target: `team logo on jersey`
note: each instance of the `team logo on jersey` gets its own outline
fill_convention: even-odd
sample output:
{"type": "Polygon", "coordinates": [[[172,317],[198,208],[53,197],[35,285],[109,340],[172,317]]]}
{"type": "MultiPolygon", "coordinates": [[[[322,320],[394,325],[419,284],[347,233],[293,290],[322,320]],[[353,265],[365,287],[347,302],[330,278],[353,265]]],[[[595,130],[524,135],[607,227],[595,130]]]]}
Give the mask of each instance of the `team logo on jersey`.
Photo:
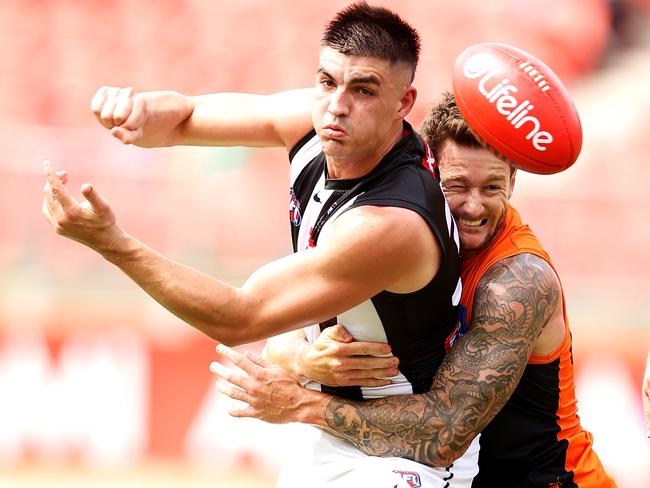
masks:
{"type": "Polygon", "coordinates": [[[467,318],[467,310],[465,306],[461,304],[459,304],[457,309],[458,319],[457,323],[450,335],[446,338],[445,343],[445,350],[448,352],[455,343],[469,331],[469,324],[467,318]]]}
{"type": "MultiPolygon", "coordinates": [[[[398,474],[405,483],[411,488],[417,488],[422,486],[421,483],[420,477],[418,473],[413,471],[409,471],[393,470],[394,473],[398,474]]],[[[402,486],[400,483],[400,487],[402,486]]]]}
{"type": "Polygon", "coordinates": [[[435,159],[427,142],[423,140],[424,144],[425,150],[426,155],[422,159],[422,163],[425,168],[432,174],[437,181],[440,181],[440,175],[438,165],[435,159]]]}
{"type": "Polygon", "coordinates": [[[300,204],[294,193],[293,188],[290,188],[290,192],[289,215],[290,221],[293,226],[299,226],[301,222],[300,204]]]}

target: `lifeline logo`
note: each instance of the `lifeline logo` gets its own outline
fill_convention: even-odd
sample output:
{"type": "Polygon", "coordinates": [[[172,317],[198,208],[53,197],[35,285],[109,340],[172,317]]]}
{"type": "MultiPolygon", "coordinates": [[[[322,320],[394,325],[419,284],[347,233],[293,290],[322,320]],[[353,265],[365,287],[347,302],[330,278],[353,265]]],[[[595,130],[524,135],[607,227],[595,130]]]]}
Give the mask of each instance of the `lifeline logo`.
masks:
{"type": "MultiPolygon", "coordinates": [[[[540,151],[545,151],[547,145],[551,144],[554,139],[551,133],[541,129],[541,124],[538,118],[532,115],[527,115],[535,108],[528,100],[520,101],[511,94],[519,91],[517,87],[509,83],[508,78],[503,78],[498,82],[492,79],[497,75],[499,70],[495,66],[495,60],[489,55],[481,53],[472,56],[467,60],[463,68],[464,76],[469,79],[481,78],[478,83],[478,89],[490,104],[494,104],[497,112],[504,116],[515,129],[520,129],[527,123],[532,126],[525,139],[530,140],[534,148],[540,151]]],[[[527,61],[518,66],[537,82],[543,92],[550,88],[543,79],[543,75],[537,72],[527,61]]]]}

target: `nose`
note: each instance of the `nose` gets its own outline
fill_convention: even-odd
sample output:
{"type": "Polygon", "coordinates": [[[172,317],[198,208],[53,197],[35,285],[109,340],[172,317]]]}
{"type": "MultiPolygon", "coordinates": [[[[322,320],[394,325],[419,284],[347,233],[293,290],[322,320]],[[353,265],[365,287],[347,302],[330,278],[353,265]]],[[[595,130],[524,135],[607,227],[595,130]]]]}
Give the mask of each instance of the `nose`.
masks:
{"type": "Polygon", "coordinates": [[[332,93],[329,98],[328,112],[336,117],[343,117],[349,115],[349,103],[347,95],[343,89],[339,88],[332,93]]]}
{"type": "Polygon", "coordinates": [[[464,204],[464,210],[468,216],[476,217],[480,216],[483,210],[483,205],[480,193],[478,190],[473,189],[467,192],[466,197],[464,204]]]}

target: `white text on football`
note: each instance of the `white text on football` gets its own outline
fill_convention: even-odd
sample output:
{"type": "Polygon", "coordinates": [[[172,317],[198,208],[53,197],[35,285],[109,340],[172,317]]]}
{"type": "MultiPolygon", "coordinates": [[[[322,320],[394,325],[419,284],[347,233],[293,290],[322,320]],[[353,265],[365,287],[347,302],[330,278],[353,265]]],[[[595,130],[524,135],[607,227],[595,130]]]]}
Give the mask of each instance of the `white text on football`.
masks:
{"type": "Polygon", "coordinates": [[[506,117],[506,118],[516,129],[520,129],[527,123],[532,124],[532,127],[524,139],[530,140],[534,148],[540,151],[545,151],[547,146],[553,142],[553,137],[551,133],[541,129],[541,124],[538,118],[532,115],[528,115],[535,107],[527,100],[520,103],[511,93],[516,93],[519,91],[517,87],[509,83],[509,79],[505,78],[491,88],[488,87],[488,82],[497,74],[497,70],[491,70],[481,78],[478,84],[478,88],[482,95],[487,99],[489,103],[493,104],[498,112],[506,117]]]}

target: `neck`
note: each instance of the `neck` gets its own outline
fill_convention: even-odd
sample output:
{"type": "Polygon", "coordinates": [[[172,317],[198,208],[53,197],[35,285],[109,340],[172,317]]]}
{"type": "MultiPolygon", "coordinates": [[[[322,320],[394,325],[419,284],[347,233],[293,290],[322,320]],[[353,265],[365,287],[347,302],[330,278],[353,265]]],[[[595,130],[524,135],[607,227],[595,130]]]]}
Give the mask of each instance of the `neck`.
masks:
{"type": "Polygon", "coordinates": [[[372,171],[380,162],[389,151],[401,140],[403,127],[401,123],[399,128],[392,132],[390,136],[386,138],[386,143],[379,147],[371,156],[363,157],[362,159],[346,158],[338,158],[326,156],[328,175],[330,179],[355,179],[364,176],[372,171]]]}

